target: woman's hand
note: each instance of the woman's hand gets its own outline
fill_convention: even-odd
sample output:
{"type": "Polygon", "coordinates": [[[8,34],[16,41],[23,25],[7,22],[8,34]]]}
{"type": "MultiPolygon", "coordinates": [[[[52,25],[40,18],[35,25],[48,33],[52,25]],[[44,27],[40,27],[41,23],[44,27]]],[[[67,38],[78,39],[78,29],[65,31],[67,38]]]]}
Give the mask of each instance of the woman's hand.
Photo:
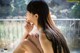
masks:
{"type": "Polygon", "coordinates": [[[30,34],[29,34],[32,30],[34,26],[34,24],[32,24],[28,21],[26,21],[25,30],[24,35],[22,39],[23,42],[25,38],[26,40],[27,38],[30,34]]]}
{"type": "Polygon", "coordinates": [[[25,29],[27,33],[30,33],[32,30],[34,26],[34,24],[28,21],[26,21],[25,29]]]}

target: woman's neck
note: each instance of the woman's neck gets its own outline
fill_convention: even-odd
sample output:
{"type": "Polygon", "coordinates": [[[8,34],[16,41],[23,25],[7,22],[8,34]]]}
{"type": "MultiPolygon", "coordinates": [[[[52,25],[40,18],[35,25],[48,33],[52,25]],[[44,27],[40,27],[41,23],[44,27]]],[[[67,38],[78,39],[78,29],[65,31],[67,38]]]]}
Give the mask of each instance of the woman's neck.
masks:
{"type": "Polygon", "coordinates": [[[39,24],[37,27],[39,32],[42,32],[42,28],[39,24]]]}
{"type": "Polygon", "coordinates": [[[41,26],[37,23],[36,22],[36,26],[39,32],[41,32],[43,30],[41,26]]]}

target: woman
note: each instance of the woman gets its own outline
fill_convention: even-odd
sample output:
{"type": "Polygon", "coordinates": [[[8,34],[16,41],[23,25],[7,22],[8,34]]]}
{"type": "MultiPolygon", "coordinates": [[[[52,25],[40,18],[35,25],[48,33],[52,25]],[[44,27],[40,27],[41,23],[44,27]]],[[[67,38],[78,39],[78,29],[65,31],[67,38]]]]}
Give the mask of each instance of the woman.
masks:
{"type": "Polygon", "coordinates": [[[26,20],[26,24],[27,22],[26,27],[26,33],[24,37],[22,42],[21,43],[16,49],[14,52],[15,53],[70,53],[68,47],[66,43],[66,41],[61,33],[55,25],[53,21],[52,21],[49,13],[49,9],[47,4],[43,1],[31,1],[27,6],[27,12],[26,16],[27,14],[26,20]],[[32,29],[34,28],[35,25],[37,27],[36,31],[33,31],[32,33],[34,34],[31,34],[32,29]]]}

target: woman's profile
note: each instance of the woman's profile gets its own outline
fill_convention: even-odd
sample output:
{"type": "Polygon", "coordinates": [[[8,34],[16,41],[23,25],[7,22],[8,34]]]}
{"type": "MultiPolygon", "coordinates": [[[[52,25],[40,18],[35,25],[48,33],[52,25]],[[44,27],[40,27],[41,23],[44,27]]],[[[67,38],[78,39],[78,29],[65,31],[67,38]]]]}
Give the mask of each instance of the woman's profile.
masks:
{"type": "Polygon", "coordinates": [[[23,40],[19,46],[15,49],[13,53],[70,53],[70,52],[65,39],[61,33],[58,29],[55,24],[51,19],[51,17],[49,11],[48,4],[47,6],[46,2],[42,1],[30,1],[29,5],[28,3],[26,10],[27,8],[26,19],[26,23],[27,23],[25,27],[26,31],[26,33],[23,39],[23,40]],[[30,33],[34,28],[35,25],[37,29],[35,29],[32,33],[31,35],[30,33]]]}

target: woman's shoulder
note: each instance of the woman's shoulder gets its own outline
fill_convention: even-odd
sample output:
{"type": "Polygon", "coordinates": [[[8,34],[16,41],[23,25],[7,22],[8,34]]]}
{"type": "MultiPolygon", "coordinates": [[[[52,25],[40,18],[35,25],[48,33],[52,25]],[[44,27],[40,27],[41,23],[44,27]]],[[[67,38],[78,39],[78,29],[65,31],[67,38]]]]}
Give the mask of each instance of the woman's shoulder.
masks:
{"type": "Polygon", "coordinates": [[[52,33],[54,32],[48,29],[45,29],[43,33],[45,34],[48,40],[50,40],[52,35],[54,35],[52,33]]]}
{"type": "MultiPolygon", "coordinates": [[[[39,41],[39,35],[37,34],[33,34],[31,35],[30,35],[26,38],[28,39],[24,39],[26,40],[22,43],[27,45],[25,46],[28,46],[27,49],[28,47],[31,48],[31,50],[37,51],[38,50],[39,51],[39,49],[42,53],[42,49],[39,41]]],[[[38,52],[38,53],[39,53],[40,52],[38,52]]]]}

